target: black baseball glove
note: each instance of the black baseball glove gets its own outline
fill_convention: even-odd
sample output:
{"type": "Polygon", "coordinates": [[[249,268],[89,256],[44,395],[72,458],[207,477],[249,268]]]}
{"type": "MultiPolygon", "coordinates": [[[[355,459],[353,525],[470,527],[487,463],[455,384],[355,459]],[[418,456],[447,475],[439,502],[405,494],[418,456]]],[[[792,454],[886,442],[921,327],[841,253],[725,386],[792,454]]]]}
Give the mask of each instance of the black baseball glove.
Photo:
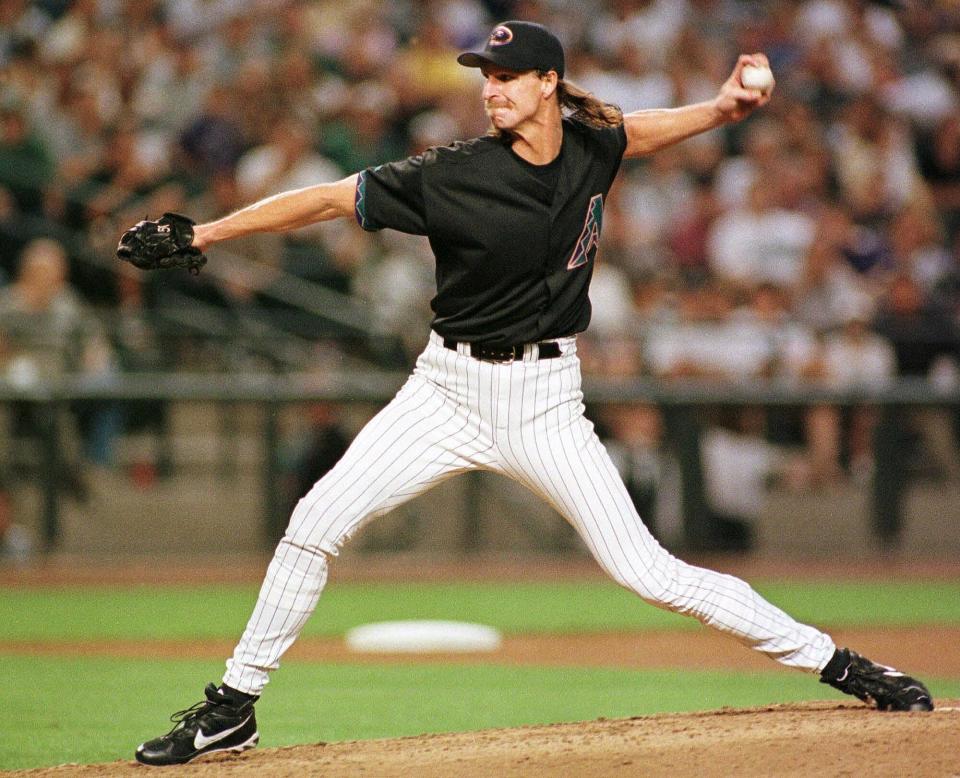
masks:
{"type": "Polygon", "coordinates": [[[166,212],[159,219],[140,221],[122,235],[117,250],[117,256],[143,270],[166,269],[180,267],[188,269],[190,273],[197,275],[208,259],[198,248],[192,245],[195,222],[187,217],[176,213],[166,212]]]}

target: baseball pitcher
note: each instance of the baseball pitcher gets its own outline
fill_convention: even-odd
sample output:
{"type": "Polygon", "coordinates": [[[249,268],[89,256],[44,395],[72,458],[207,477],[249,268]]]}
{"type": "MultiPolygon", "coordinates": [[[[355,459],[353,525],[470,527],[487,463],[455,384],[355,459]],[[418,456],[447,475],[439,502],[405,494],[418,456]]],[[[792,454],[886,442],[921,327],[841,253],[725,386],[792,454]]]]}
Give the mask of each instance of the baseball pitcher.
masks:
{"type": "Polygon", "coordinates": [[[800,623],[762,598],[746,582],[677,560],[656,542],[637,513],[617,471],[584,414],[576,336],[590,323],[589,289],[607,195],[623,158],[641,157],[750,114],[770,101],[774,81],[753,71],[768,68],[764,54],[742,55],[713,100],[677,108],[624,114],[565,80],[564,51],[556,36],[540,25],[512,20],[495,26],[482,51],[461,54],[458,63],[483,72],[482,100],[492,127],[487,135],[359,172],[340,181],[277,194],[211,223],[197,225],[177,213],[136,225],[121,238],[118,255],[142,268],[184,267],[199,272],[206,247],[254,233],[290,230],[324,220],[353,217],[364,230],[392,229],[428,237],[437,264],[432,330],[412,374],[393,400],[365,426],[341,460],[299,501],[269,566],[255,608],[219,685],[208,684],[203,700],[175,717],[174,729],[137,747],[136,759],[147,765],[182,764],[209,752],[251,749],[259,739],[253,705],[318,603],[331,561],[350,537],[368,522],[452,476],[478,469],[501,473],[541,496],[574,526],[599,564],[614,580],[653,605],[691,616],[790,667],[818,675],[820,680],[885,710],[933,710],[931,695],[921,682],[836,645],[827,633],[800,623]],[[749,82],[765,88],[745,86],[740,75],[750,66],[749,82]]]}

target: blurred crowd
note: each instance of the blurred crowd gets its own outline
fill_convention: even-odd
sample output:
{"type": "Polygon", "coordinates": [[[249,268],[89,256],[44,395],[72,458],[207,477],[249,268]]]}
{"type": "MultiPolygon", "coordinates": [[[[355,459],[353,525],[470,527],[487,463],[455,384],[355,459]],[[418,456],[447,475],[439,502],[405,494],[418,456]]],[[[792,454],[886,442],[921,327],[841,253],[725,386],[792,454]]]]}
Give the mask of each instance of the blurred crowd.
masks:
{"type": "MultiPolygon", "coordinates": [[[[112,371],[149,369],[197,355],[157,347],[158,310],[179,329],[176,313],[224,333],[286,332],[324,344],[324,358],[356,354],[355,334],[290,303],[291,278],[371,314],[409,362],[422,345],[430,315],[434,268],[425,240],[389,233],[371,235],[339,223],[215,246],[200,278],[170,273],[160,282],[118,266],[113,255],[119,233],[141,217],[173,209],[204,221],[274,192],[325,181],[486,130],[478,72],[456,65],[455,54],[482,43],[492,23],[513,17],[544,22],[564,40],[568,78],[627,111],[680,105],[713,98],[740,52],[766,52],[778,81],[773,102],[748,121],[712,131],[644,160],[627,163],[606,204],[603,236],[592,292],[594,322],[579,344],[585,372],[621,376],[812,382],[836,388],[880,385],[900,376],[927,378],[943,388],[957,386],[960,319],[960,5],[954,0],[925,2],[684,0],[250,0],[1,0],[0,28],[0,367],[13,377],[56,368],[109,377],[112,371]],[[55,279],[38,298],[26,291],[38,271],[55,279]],[[34,340],[47,327],[44,346],[17,338],[18,320],[34,340]],[[39,348],[59,352],[58,360],[26,358],[39,348]]],[[[815,407],[778,421],[744,414],[727,431],[804,446],[813,479],[828,479],[858,463],[868,469],[873,410],[815,407]]],[[[603,420],[617,439],[649,448],[664,437],[655,410],[609,413],[603,420]]],[[[95,407],[84,417],[86,455],[109,461],[109,437],[122,421],[95,407]]],[[[949,461],[941,418],[925,425],[949,461]]]]}

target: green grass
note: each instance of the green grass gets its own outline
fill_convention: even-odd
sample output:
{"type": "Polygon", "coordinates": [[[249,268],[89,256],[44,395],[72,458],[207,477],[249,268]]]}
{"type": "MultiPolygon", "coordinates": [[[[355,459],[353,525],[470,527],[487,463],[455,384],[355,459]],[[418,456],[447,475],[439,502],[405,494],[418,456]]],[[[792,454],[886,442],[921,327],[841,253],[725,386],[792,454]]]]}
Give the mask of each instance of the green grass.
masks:
{"type": "MultiPolygon", "coordinates": [[[[465,666],[327,665],[290,662],[278,673],[258,707],[264,746],[395,736],[678,711],[838,697],[836,693],[806,675],[785,670],[760,674],[465,666]]],[[[88,658],[76,656],[30,658],[13,652],[0,656],[4,682],[0,697],[0,770],[129,759],[136,743],[165,731],[167,715],[198,700],[204,683],[222,676],[221,662],[88,658]]],[[[400,618],[451,618],[492,624],[509,634],[695,628],[697,623],[653,608],[609,582],[549,583],[342,584],[330,587],[304,633],[308,635],[337,635],[362,622],[400,618]]],[[[142,587],[0,588],[0,640],[70,641],[121,638],[171,639],[238,638],[258,592],[255,586],[208,587],[142,587]]],[[[942,582],[798,583],[780,581],[756,586],[764,595],[802,621],[833,627],[960,623],[960,584],[942,582]]],[[[936,696],[960,697],[960,679],[925,679],[936,696]]]]}
{"type": "MultiPolygon", "coordinates": [[[[787,671],[758,673],[632,671],[474,666],[415,666],[325,665],[289,662],[271,684],[257,709],[264,748],[294,744],[410,735],[647,714],[669,711],[702,710],[814,699],[839,699],[839,695],[806,675],[787,671]]],[[[204,682],[218,678],[223,667],[217,662],[59,658],[0,655],[5,677],[0,719],[0,769],[20,769],[67,763],[90,763],[132,759],[135,744],[166,731],[168,714],[199,699],[204,682]]],[[[935,680],[929,685],[936,696],[960,696],[960,680],[935,680]]]]}
{"type": "MultiPolygon", "coordinates": [[[[608,582],[558,583],[349,584],[329,587],[305,631],[305,635],[338,635],[353,626],[375,620],[451,618],[490,624],[509,634],[693,628],[696,622],[650,607],[631,594],[608,582]]],[[[0,640],[56,640],[124,638],[189,639],[239,636],[257,595],[256,586],[178,587],[143,587],[117,588],[98,587],[0,589],[0,640]]],[[[876,624],[896,625],[960,623],[960,584],[883,582],[833,584],[776,582],[756,586],[766,596],[799,620],[823,626],[846,627],[876,624]]]]}

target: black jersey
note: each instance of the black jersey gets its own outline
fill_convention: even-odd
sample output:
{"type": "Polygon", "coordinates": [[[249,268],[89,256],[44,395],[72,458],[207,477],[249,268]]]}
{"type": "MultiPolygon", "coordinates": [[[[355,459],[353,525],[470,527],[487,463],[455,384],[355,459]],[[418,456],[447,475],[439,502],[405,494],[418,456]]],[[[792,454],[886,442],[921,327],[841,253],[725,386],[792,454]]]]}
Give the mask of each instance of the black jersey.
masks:
{"type": "Polygon", "coordinates": [[[565,117],[559,170],[554,182],[533,172],[510,148],[507,141],[488,136],[427,150],[423,154],[363,171],[357,179],[356,218],[366,230],[392,229],[427,236],[436,259],[437,296],[430,302],[435,315],[432,326],[439,335],[462,341],[484,341],[499,345],[524,343],[573,334],[585,330],[591,317],[588,290],[602,222],[604,200],[618,170],[627,143],[624,128],[596,129],[565,117]]]}

